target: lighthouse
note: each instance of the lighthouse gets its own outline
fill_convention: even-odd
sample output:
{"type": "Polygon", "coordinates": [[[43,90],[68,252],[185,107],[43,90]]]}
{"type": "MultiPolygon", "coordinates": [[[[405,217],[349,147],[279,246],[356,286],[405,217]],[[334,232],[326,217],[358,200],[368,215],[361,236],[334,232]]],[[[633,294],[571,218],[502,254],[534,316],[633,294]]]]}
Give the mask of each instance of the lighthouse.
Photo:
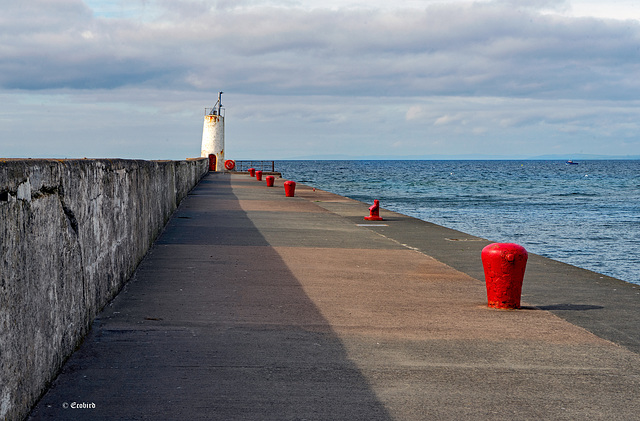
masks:
{"type": "Polygon", "coordinates": [[[222,107],[221,98],[223,92],[219,92],[217,102],[212,109],[205,108],[205,112],[201,148],[201,157],[210,157],[210,168],[220,172],[223,168],[224,162],[224,108],[222,107]]]}

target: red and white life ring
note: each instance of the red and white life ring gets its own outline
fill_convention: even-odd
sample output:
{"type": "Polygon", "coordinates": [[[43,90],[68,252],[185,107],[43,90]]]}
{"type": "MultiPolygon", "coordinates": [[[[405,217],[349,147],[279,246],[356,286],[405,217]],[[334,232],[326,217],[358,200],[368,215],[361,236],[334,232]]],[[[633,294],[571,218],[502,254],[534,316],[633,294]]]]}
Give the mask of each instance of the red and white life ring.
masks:
{"type": "Polygon", "coordinates": [[[233,160],[226,160],[224,164],[225,168],[228,170],[233,170],[235,167],[235,161],[233,160]]]}

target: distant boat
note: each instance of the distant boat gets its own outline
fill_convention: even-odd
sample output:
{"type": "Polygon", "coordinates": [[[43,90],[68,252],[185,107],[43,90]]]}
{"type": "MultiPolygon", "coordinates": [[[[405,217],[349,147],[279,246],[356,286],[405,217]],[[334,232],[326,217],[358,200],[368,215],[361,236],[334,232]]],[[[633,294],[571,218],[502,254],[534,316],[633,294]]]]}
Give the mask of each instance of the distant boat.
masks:
{"type": "Polygon", "coordinates": [[[578,163],[571,160],[569,160],[565,162],[567,163],[565,164],[570,165],[578,165],[578,163]]]}

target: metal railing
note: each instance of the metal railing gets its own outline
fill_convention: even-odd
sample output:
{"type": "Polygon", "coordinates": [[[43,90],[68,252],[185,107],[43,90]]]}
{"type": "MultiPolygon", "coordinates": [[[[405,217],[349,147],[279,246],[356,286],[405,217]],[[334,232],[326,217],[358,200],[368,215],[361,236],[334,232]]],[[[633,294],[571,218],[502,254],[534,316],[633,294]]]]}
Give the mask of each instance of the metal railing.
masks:
{"type": "Polygon", "coordinates": [[[248,171],[249,168],[253,168],[257,170],[275,172],[275,161],[261,160],[235,160],[235,171],[248,171]]]}
{"type": "Polygon", "coordinates": [[[225,108],[222,108],[218,111],[218,109],[216,108],[205,108],[205,114],[203,115],[218,115],[218,112],[219,112],[221,117],[225,117],[226,112],[225,108]]]}

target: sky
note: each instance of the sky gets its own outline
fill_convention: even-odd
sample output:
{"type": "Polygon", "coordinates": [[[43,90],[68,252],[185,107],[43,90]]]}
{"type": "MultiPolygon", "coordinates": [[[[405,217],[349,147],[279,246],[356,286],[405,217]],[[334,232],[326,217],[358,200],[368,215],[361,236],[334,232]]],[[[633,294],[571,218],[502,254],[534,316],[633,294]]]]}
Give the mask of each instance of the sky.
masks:
{"type": "Polygon", "coordinates": [[[282,159],[324,157],[519,157],[550,155],[640,155],[640,3],[636,0],[478,0],[412,0],[395,2],[375,0],[84,0],[0,0],[0,157],[181,159],[200,155],[204,108],[214,106],[219,91],[224,91],[226,157],[230,159],[282,159]]]}

